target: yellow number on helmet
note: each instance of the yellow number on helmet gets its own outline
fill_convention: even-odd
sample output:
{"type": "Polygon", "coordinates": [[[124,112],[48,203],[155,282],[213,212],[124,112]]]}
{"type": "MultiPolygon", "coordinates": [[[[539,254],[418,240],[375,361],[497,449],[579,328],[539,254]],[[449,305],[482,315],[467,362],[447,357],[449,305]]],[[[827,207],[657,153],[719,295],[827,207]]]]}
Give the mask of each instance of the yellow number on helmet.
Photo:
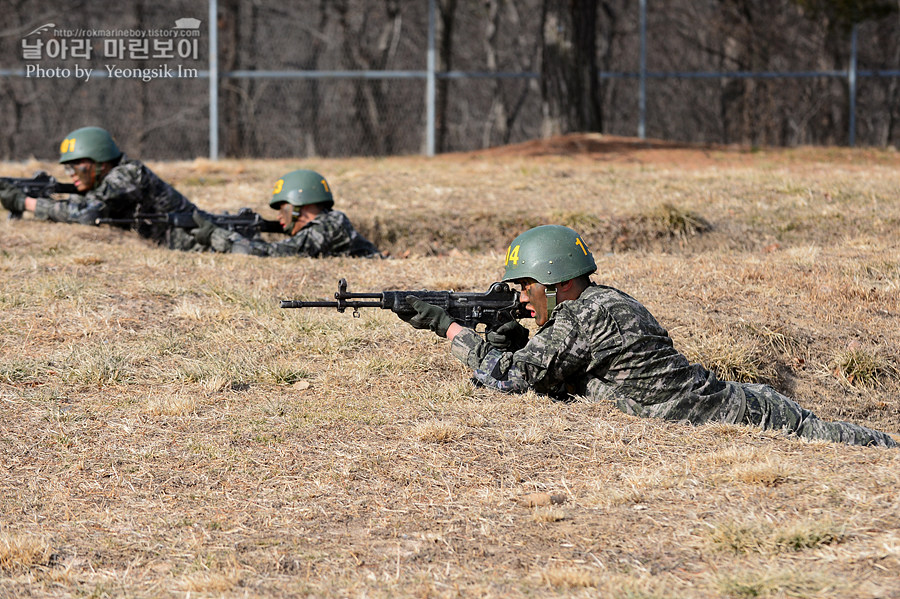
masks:
{"type": "Polygon", "coordinates": [[[580,237],[576,237],[575,244],[579,246],[582,250],[585,256],[587,256],[588,252],[586,247],[580,237]]]}
{"type": "Polygon", "coordinates": [[[60,148],[60,153],[63,154],[75,151],[75,147],[76,139],[74,138],[67,138],[62,141],[60,148]]]}
{"type": "Polygon", "coordinates": [[[323,178],[321,181],[322,184],[326,192],[330,192],[327,181],[323,178]]]}
{"type": "Polygon", "coordinates": [[[284,183],[284,179],[279,179],[275,184],[273,191],[273,195],[280,193],[282,191],[284,183]]]}
{"type": "Polygon", "coordinates": [[[515,247],[510,246],[508,249],[505,262],[505,265],[508,265],[510,261],[515,265],[517,265],[519,260],[519,252],[520,246],[516,245],[515,247]]]}

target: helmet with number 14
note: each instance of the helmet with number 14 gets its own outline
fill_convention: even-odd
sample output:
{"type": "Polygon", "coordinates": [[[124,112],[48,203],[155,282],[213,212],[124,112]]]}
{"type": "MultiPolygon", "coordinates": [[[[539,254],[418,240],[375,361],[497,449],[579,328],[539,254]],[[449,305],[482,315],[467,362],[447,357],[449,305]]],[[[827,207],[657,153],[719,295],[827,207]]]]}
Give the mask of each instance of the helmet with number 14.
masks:
{"type": "Polygon", "coordinates": [[[523,287],[522,298],[527,298],[532,307],[536,322],[540,325],[544,324],[557,306],[557,284],[596,272],[596,266],[593,256],[578,233],[567,227],[556,225],[543,225],[531,229],[521,234],[510,244],[506,255],[503,282],[519,282],[523,287]],[[529,280],[539,283],[543,291],[537,291],[530,288],[529,280]]]}
{"type": "Polygon", "coordinates": [[[513,240],[507,251],[503,281],[509,282],[521,279],[532,279],[544,285],[550,285],[595,272],[597,268],[593,256],[578,233],[568,227],[557,225],[542,225],[526,231],[513,240]]]}

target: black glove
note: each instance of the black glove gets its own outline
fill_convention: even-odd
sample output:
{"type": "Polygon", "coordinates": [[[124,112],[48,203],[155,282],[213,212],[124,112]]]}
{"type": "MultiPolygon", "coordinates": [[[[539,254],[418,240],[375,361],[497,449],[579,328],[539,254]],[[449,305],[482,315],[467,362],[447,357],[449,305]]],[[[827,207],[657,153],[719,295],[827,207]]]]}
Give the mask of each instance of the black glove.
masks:
{"type": "Polygon", "coordinates": [[[417,329],[430,329],[438,335],[445,338],[449,327],[454,321],[445,310],[414,297],[411,296],[406,298],[407,304],[411,306],[417,312],[414,314],[397,314],[400,318],[412,326],[417,329]]]}
{"type": "Polygon", "coordinates": [[[18,217],[24,212],[26,195],[23,191],[14,185],[0,180],[0,204],[11,213],[10,217],[18,217]]]}
{"type": "Polygon", "coordinates": [[[518,322],[513,320],[499,326],[498,328],[492,331],[487,331],[485,337],[488,343],[495,348],[505,352],[513,352],[523,348],[527,344],[529,336],[529,330],[518,322]]]}
{"type": "Polygon", "coordinates": [[[210,245],[210,239],[213,232],[217,227],[214,223],[204,217],[200,211],[194,211],[193,216],[193,221],[197,224],[197,228],[192,231],[192,235],[197,242],[203,245],[210,245]]]}

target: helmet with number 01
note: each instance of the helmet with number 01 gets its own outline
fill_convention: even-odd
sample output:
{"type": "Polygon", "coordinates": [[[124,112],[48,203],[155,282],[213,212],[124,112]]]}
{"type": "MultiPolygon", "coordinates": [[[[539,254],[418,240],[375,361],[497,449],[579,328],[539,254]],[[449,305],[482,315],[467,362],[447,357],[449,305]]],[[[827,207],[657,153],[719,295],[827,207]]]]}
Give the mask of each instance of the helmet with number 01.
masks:
{"type": "Polygon", "coordinates": [[[60,145],[60,163],[64,163],[88,158],[98,163],[112,161],[121,157],[123,153],[118,147],[109,132],[99,127],[84,127],[70,132],[60,145]]]}
{"type": "Polygon", "coordinates": [[[526,231],[513,240],[507,251],[503,281],[514,281],[520,279],[530,278],[544,285],[550,285],[595,272],[597,268],[593,256],[579,234],[568,227],[557,225],[542,225],[526,231]]]}
{"type": "Polygon", "coordinates": [[[284,175],[276,182],[270,202],[270,206],[276,209],[284,203],[288,203],[294,206],[302,206],[312,204],[325,204],[327,208],[333,207],[334,201],[330,187],[323,175],[311,170],[296,170],[284,175]]]}

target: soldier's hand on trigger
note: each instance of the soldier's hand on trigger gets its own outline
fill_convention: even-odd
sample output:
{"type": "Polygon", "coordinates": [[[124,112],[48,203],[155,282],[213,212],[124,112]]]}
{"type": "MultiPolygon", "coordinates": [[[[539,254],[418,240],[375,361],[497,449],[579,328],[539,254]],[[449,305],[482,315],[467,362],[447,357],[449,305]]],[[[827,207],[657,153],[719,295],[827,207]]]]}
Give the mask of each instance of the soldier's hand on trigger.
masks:
{"type": "Polygon", "coordinates": [[[485,338],[488,343],[495,348],[505,352],[515,352],[522,348],[527,344],[529,336],[529,330],[517,321],[513,320],[501,325],[495,330],[486,332],[485,338]]]}

